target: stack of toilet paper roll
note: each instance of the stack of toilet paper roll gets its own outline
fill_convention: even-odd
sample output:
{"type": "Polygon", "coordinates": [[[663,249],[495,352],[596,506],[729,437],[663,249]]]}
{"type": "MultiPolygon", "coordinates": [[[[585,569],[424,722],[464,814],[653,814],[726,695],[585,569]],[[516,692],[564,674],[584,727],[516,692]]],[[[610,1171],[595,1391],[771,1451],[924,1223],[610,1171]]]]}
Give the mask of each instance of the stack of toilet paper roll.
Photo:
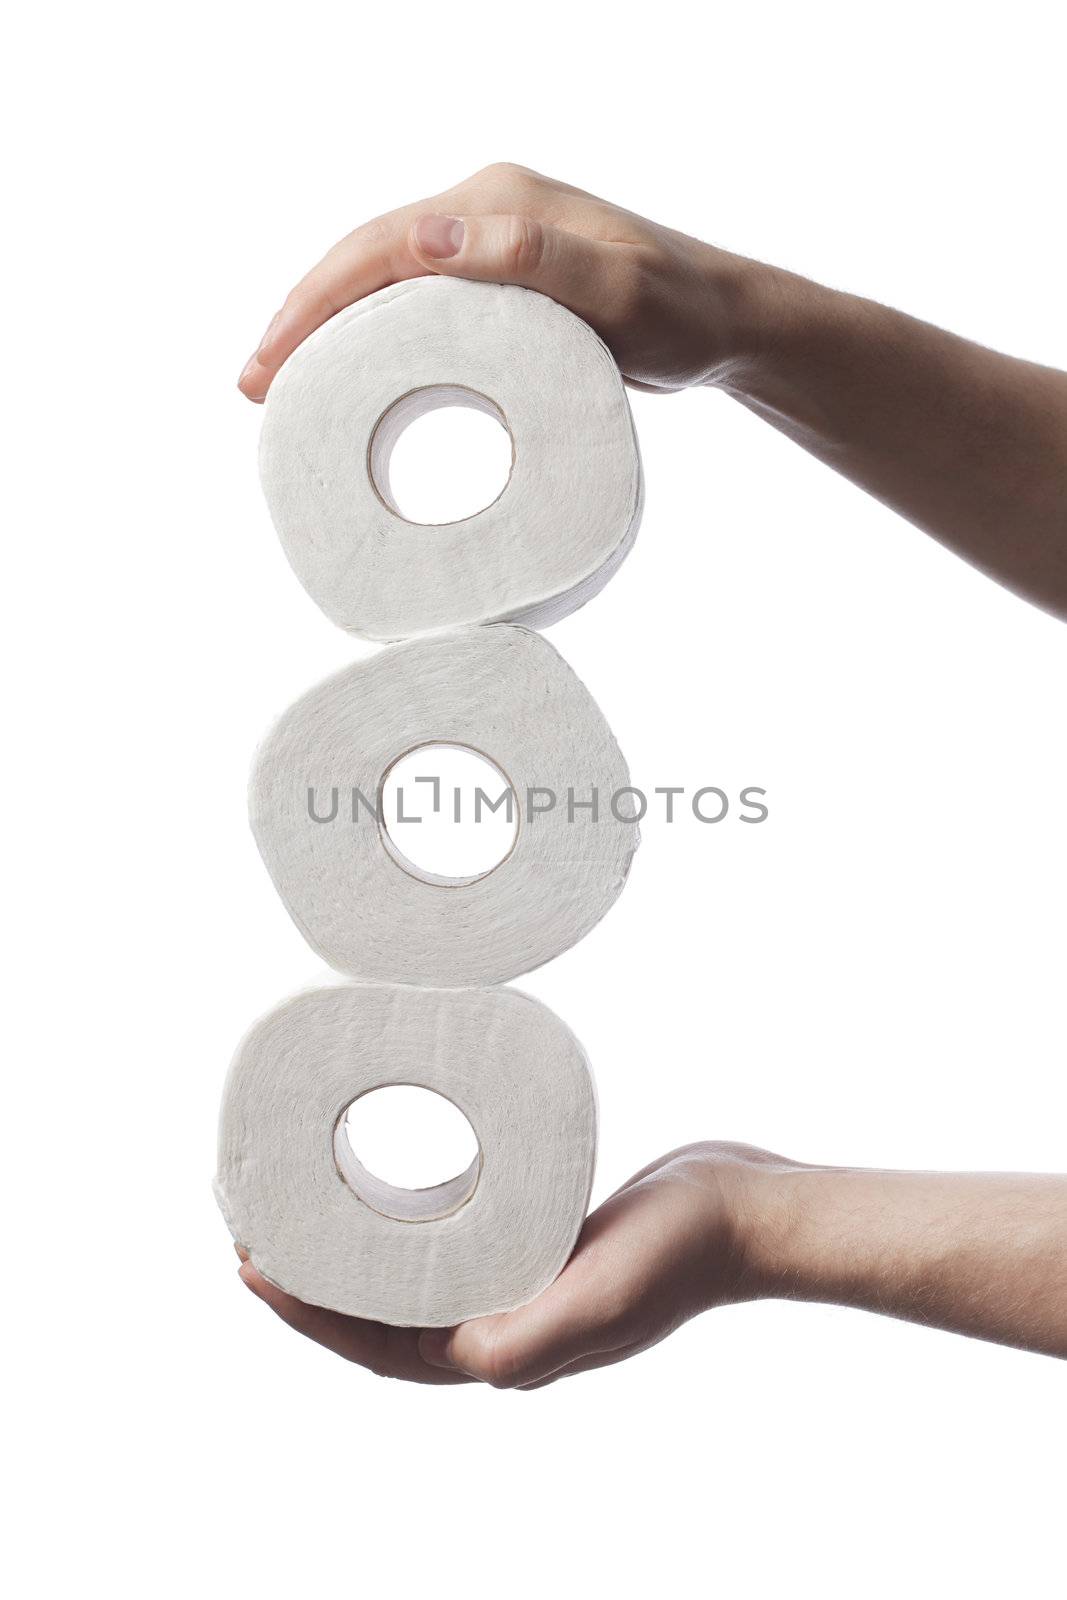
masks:
{"type": "Polygon", "coordinates": [[[609,353],[590,328],[552,301],[523,289],[433,277],[392,286],[344,311],[310,337],[280,370],[266,401],[261,447],[261,481],[292,568],[325,613],[356,636],[393,643],[311,689],[285,713],[258,751],[249,795],[253,832],[281,899],[313,949],[350,982],[297,996],[260,1021],[240,1045],[223,1093],[216,1192],[231,1232],[265,1276],[303,1301],[394,1325],[444,1326],[527,1302],[564,1267],[586,1214],[596,1156],[596,1099],[590,1068],[574,1035],[542,1004],[501,984],[555,957],[583,937],[620,894],[638,841],[625,760],[592,696],[554,649],[534,631],[586,603],[619,567],[635,538],[643,496],[638,451],[622,379],[609,353]],[[510,854],[488,874],[454,880],[419,871],[395,851],[382,822],[385,777],[402,756],[426,746],[458,745],[492,758],[516,799],[517,833],[510,854]],[[417,526],[399,515],[388,482],[389,451],[408,421],[434,406],[462,402],[491,413],[510,433],[513,465],[505,489],[485,511],[446,526],[417,526]],[[408,1191],[383,1182],[356,1160],[344,1132],[345,1113],[361,1095],[397,1083],[440,1092],[469,1118],[479,1149],[469,1169],[436,1188],[408,1191]],[[600,796],[600,808],[528,807],[531,791],[600,796]]]}

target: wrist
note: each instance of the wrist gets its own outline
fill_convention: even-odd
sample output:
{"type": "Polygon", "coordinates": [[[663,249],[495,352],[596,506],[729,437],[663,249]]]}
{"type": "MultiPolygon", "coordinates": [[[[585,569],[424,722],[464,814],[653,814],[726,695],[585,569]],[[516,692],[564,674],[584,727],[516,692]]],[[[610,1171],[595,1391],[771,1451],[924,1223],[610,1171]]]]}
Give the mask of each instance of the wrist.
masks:
{"type": "Polygon", "coordinates": [[[712,297],[711,321],[718,322],[720,338],[716,356],[703,381],[706,386],[718,387],[743,398],[760,399],[776,393],[776,385],[789,383],[790,375],[799,368],[802,373],[810,364],[815,351],[822,344],[845,297],[800,276],[760,262],[714,251],[716,291],[712,297]]]}
{"type": "Polygon", "coordinates": [[[845,1169],[814,1167],[775,1156],[748,1163],[738,1184],[739,1237],[746,1281],[750,1298],[819,1299],[833,1245],[825,1220],[833,1212],[835,1191],[845,1173],[845,1169]]]}
{"type": "Polygon", "coordinates": [[[807,1280],[815,1192],[808,1179],[828,1174],[831,1169],[814,1168],[751,1146],[729,1142],[707,1141],[677,1152],[674,1160],[685,1164],[706,1193],[709,1202],[701,1226],[706,1236],[700,1252],[707,1268],[705,1288],[708,1306],[729,1301],[804,1295],[800,1285],[807,1280]]]}

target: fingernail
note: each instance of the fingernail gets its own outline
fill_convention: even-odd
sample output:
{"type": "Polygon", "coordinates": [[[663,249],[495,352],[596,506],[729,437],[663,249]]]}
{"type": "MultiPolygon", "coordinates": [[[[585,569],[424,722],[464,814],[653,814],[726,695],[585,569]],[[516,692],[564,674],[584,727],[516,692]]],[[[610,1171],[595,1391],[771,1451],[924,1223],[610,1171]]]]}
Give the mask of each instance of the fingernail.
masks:
{"type": "Polygon", "coordinates": [[[254,1274],[255,1270],[249,1262],[245,1262],[239,1269],[239,1277],[244,1284],[251,1292],[259,1297],[259,1291],[254,1280],[254,1274]]]}
{"type": "Polygon", "coordinates": [[[419,1336],[418,1346],[420,1357],[428,1364],[436,1367],[455,1370],[455,1363],[449,1358],[448,1349],[451,1339],[451,1329],[425,1331],[419,1336]]]}
{"type": "Polygon", "coordinates": [[[463,221],[457,218],[443,215],[429,215],[419,218],[415,225],[415,238],[419,248],[428,256],[434,259],[445,259],[453,257],[461,250],[464,241],[465,229],[463,221]]]}
{"type": "Polygon", "coordinates": [[[239,1259],[243,1262],[249,1261],[249,1252],[238,1242],[234,1241],[234,1249],[239,1259]]]}
{"type": "Polygon", "coordinates": [[[238,381],[238,387],[241,387],[252,374],[258,363],[256,355],[252,355],[247,362],[241,372],[238,381]]]}

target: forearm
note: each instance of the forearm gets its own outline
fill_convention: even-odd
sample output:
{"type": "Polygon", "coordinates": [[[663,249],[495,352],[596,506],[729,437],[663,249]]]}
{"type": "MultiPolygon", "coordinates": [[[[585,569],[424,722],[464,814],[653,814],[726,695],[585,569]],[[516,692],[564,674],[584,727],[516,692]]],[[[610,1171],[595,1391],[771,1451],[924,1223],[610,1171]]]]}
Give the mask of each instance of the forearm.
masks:
{"type": "Polygon", "coordinates": [[[750,1184],[747,1227],[749,1268],[758,1294],[769,1297],[840,1303],[1067,1358],[1067,1176],[1010,1174],[956,1174],[783,1166],[757,1169],[750,1184]]]}
{"type": "Polygon", "coordinates": [[[981,569],[1036,604],[1067,618],[1067,374],[995,352],[873,302],[823,288],[791,274],[749,263],[737,358],[724,361],[710,378],[806,449],[981,569]]]}

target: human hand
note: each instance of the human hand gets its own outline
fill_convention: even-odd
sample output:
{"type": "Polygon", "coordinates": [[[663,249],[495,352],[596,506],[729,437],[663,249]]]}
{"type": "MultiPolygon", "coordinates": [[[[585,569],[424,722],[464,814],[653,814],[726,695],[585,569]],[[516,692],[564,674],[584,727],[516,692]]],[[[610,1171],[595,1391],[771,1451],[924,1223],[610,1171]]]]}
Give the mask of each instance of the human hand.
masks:
{"type": "Polygon", "coordinates": [[[242,1281],[296,1330],[377,1374],[433,1384],[482,1380],[496,1387],[529,1389],[622,1360],[652,1346],[700,1311],[741,1300],[775,1297],[848,1305],[1067,1358],[1067,1177],[1047,1174],[906,1172],[810,1166],[737,1143],[700,1143],[674,1151],[637,1174],[587,1219],[569,1264],[550,1287],[524,1307],[443,1330],[396,1329],[304,1305],[261,1277],[240,1248],[242,1281]]]}
{"type": "Polygon", "coordinates": [[[652,390],[671,390],[707,381],[743,353],[750,320],[748,302],[757,265],[639,217],[584,192],[515,165],[498,162],[449,190],[365,223],[339,242],[291,291],[241,375],[238,386],[251,401],[262,401],[278,368],[315,329],[350,304],[392,283],[433,273],[525,286],[548,295],[587,321],[611,349],[626,379],[652,390]]]}
{"type": "Polygon", "coordinates": [[[242,1281],[293,1328],[342,1356],[381,1375],[428,1383],[487,1382],[495,1387],[528,1389],[625,1359],[657,1343],[699,1311],[754,1296],[761,1288],[748,1253],[752,1182],[762,1167],[772,1172],[780,1159],[742,1145],[705,1143],[674,1151],[637,1174],[588,1218],[570,1262],[553,1284],[531,1303],[511,1312],[476,1319],[451,1330],[424,1330],[386,1326],[303,1304],[264,1279],[240,1249],[242,1281]]]}

